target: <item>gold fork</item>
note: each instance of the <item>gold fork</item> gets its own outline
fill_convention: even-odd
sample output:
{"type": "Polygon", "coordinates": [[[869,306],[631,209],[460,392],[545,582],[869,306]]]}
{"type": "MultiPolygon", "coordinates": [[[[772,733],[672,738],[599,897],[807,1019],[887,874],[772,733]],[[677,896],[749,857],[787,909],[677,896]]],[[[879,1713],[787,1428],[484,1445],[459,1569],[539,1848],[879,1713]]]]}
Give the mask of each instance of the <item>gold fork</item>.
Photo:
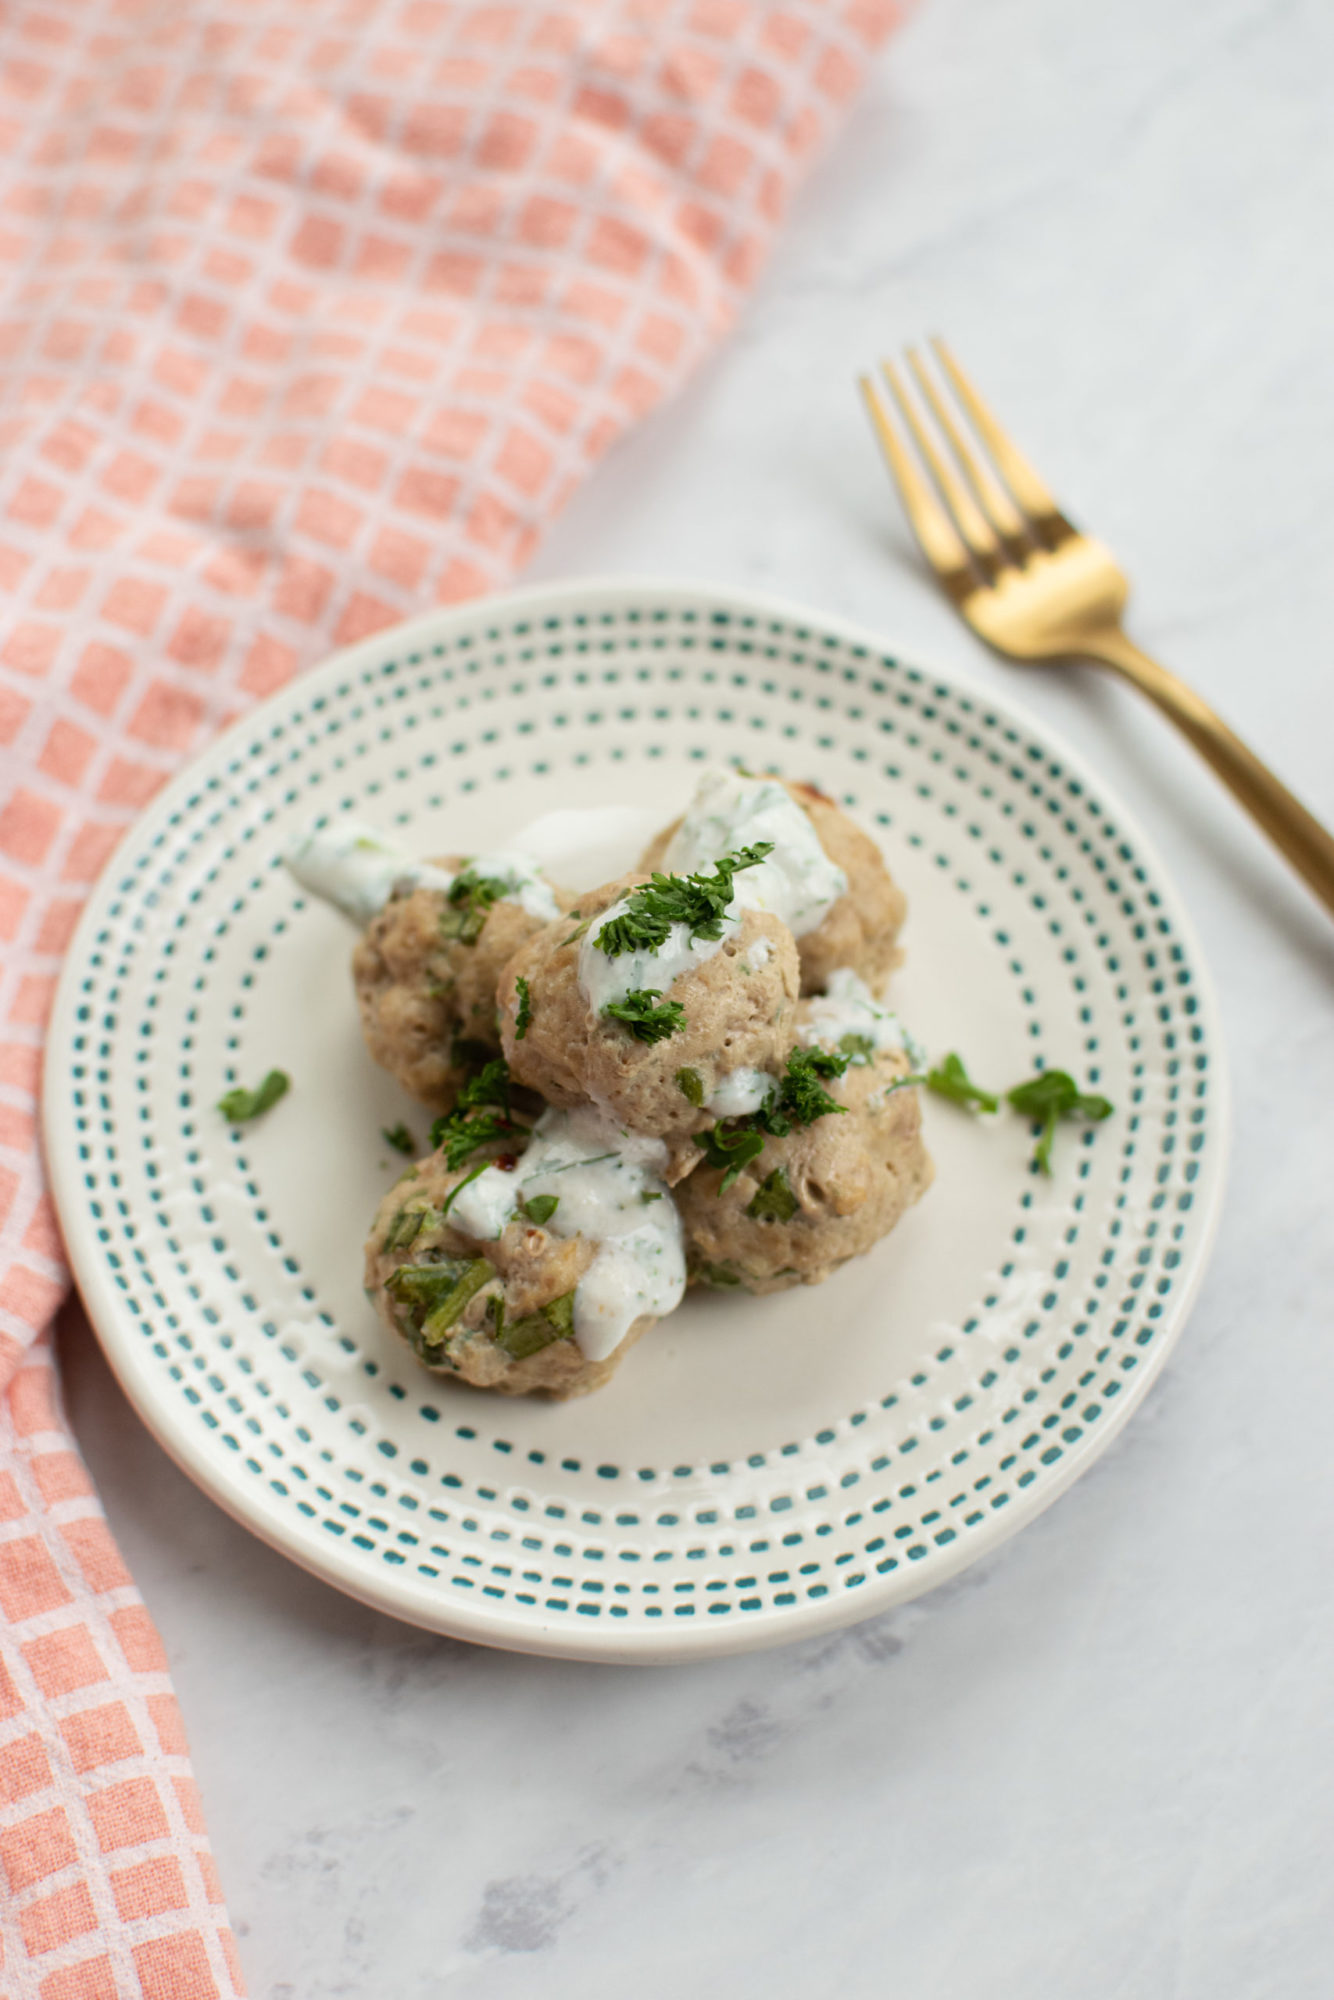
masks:
{"type": "Polygon", "coordinates": [[[881,363],[892,407],[867,375],[861,378],[862,392],[913,529],[929,562],[958,610],[979,634],[1002,653],[1026,660],[1085,658],[1107,665],[1142,691],[1177,725],[1330,910],[1334,912],[1334,838],[1195,692],[1133,644],[1121,626],[1129,583],[1106,547],[1075,528],[969,382],[941,339],[930,343],[952,400],[914,349],[906,355],[921,399],[949,450],[942,450],[894,363],[881,363]],[[971,442],[952,399],[967,413],[971,442]]]}

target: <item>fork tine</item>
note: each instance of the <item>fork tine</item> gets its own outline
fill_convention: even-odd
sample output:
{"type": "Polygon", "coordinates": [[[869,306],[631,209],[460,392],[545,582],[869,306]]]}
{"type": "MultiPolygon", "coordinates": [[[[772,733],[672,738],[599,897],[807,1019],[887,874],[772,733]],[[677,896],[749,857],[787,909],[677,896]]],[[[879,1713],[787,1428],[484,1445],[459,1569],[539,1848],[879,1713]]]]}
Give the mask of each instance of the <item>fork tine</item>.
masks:
{"type": "Polygon", "coordinates": [[[911,402],[901,377],[892,362],[881,361],[881,370],[921,456],[942,497],[955,525],[972,555],[990,582],[1006,559],[995,535],[970,493],[937,449],[911,402]]]}
{"type": "Polygon", "coordinates": [[[930,346],[968,414],[975,429],[990,451],[1000,476],[1030,522],[1056,544],[1077,533],[1035,470],[1007,435],[957,363],[942,338],[933,335],[930,346]]]}
{"type": "Polygon", "coordinates": [[[967,443],[947,403],[929,374],[919,351],[910,347],[907,357],[921,395],[937,423],[1010,560],[1021,566],[1031,549],[1028,527],[1009,494],[996,477],[983,455],[967,443]]]}
{"type": "Polygon", "coordinates": [[[960,603],[976,587],[966,547],[900,438],[891,414],[869,376],[859,377],[861,391],[907,515],[930,566],[937,572],[950,596],[960,603]]]}

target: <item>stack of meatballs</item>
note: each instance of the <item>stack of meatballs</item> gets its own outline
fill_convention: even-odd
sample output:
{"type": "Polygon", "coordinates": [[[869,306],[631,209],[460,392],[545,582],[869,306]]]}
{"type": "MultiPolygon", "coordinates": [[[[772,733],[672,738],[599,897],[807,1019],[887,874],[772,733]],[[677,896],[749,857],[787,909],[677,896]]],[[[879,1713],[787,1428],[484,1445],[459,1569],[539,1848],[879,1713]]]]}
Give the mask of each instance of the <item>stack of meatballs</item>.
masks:
{"type": "Polygon", "coordinates": [[[905,903],[875,842],[813,786],[731,772],[707,774],[692,809],[653,839],[635,871],[579,897],[494,857],[445,856],[399,882],[359,937],[352,969],[369,1052],[436,1117],[431,1155],[410,1167],[380,1203],[366,1247],[366,1288],[384,1322],[430,1368],[480,1388],[563,1397],[597,1388],[689,1283],[753,1295],[818,1283],[883,1237],[931,1183],[909,1042],[877,997],[896,961],[905,903]],[[653,947],[653,911],[678,912],[668,940],[653,947]]]}

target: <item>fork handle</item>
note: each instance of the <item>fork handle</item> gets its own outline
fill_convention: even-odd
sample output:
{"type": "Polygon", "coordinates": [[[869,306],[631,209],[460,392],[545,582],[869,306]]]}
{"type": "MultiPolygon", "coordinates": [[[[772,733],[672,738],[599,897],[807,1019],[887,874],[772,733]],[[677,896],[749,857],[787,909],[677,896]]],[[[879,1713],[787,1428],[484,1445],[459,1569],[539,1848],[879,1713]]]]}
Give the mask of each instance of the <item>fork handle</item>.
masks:
{"type": "Polygon", "coordinates": [[[1176,724],[1332,913],[1334,909],[1334,837],[1226,724],[1190,687],[1135,646],[1118,627],[1081,638],[1080,651],[1114,669],[1150,698],[1166,716],[1176,724]]]}

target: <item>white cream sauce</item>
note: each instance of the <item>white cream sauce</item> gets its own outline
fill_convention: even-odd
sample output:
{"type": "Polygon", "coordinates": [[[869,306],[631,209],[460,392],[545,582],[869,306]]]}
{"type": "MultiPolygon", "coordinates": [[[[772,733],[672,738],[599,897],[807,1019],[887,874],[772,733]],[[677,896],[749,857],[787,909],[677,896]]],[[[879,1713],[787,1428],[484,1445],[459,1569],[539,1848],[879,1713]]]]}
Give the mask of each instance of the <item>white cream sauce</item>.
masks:
{"type": "Polygon", "coordinates": [[[581,1351],[589,1360],[603,1360],[619,1346],[635,1320],[647,1313],[659,1318],[673,1310],[685,1292],[685,1262],[679,1213],[658,1171],[667,1161],[663,1141],[626,1133],[593,1109],[547,1110],[534,1128],[532,1139],[515,1170],[488,1167],[457,1194],[448,1212],[449,1223],[480,1241],[496,1241],[516,1212],[519,1199],[548,1194],[557,1197],[557,1208],[543,1226],[559,1237],[581,1236],[600,1247],[574,1294],[574,1334],[581,1351]]]}
{"type": "Polygon", "coordinates": [[[777,916],[798,938],[816,928],[848,886],[845,873],[825,853],[811,820],[782,784],[773,779],[748,777],[729,768],[705,770],[693,800],[663,858],[665,872],[693,873],[741,847],[764,841],[773,842],[773,851],[762,864],[736,875],[737,902],[742,906],[766,910],[777,916]]]}
{"type": "Polygon", "coordinates": [[[758,1110],[778,1088],[778,1081],[770,1072],[742,1066],[722,1077],[706,1101],[705,1108],[721,1119],[746,1116],[758,1110]]]}
{"type": "MultiPolygon", "coordinates": [[[[392,897],[421,887],[447,892],[456,878],[448,871],[415,858],[379,830],[353,819],[344,819],[324,828],[313,828],[295,842],[284,856],[285,865],[303,888],[338,908],[360,926],[367,925],[392,897]]],[[[514,902],[540,921],[553,921],[560,913],[556,899],[531,856],[517,850],[501,849],[471,858],[466,866],[479,876],[501,879],[508,884],[500,900],[514,902]]]]}
{"type": "Polygon", "coordinates": [[[312,828],[289,848],[284,857],[285,865],[303,889],[331,903],[360,926],[368,923],[394,894],[419,887],[448,890],[454,878],[448,872],[418,860],[374,828],[353,819],[345,819],[323,828],[312,828]]]}
{"type": "Polygon", "coordinates": [[[551,888],[542,876],[537,863],[530,855],[518,849],[503,848],[471,857],[465,863],[466,869],[477,877],[503,880],[508,884],[498,900],[515,903],[530,916],[542,922],[552,922],[562,913],[551,888]]]}
{"type": "Polygon", "coordinates": [[[741,925],[735,899],[728,907],[718,939],[694,938],[685,923],[673,924],[663,945],[656,951],[640,949],[611,956],[597,948],[596,940],[607,923],[625,911],[627,899],[623,897],[594,919],[581,944],[578,973],[580,987],[592,1011],[601,1015],[610,1003],[622,1001],[631,990],[654,991],[666,995],[677,978],[706,962],[741,925]]]}
{"type": "MultiPolygon", "coordinates": [[[[876,1000],[869,988],[850,968],[843,967],[831,973],[826,992],[809,1002],[809,1016],[798,1028],[798,1039],[806,1046],[817,1045],[837,1052],[844,1036],[854,1035],[869,1042],[873,1051],[907,1051],[916,1066],[920,1054],[898,1017],[876,1000]]],[[[852,1055],[853,1066],[864,1066],[871,1058],[862,1052],[852,1055]]]]}

